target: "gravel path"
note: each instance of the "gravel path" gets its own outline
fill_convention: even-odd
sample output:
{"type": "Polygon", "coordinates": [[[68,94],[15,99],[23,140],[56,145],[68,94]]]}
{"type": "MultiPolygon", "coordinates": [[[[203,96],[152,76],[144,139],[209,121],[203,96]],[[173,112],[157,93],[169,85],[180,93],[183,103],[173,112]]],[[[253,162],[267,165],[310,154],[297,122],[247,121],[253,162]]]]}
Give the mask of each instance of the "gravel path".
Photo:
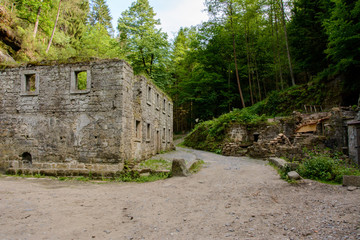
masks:
{"type": "Polygon", "coordinates": [[[11,177],[0,177],[0,239],[265,239],[360,239],[360,188],[352,192],[341,186],[326,185],[307,180],[297,185],[289,184],[281,180],[274,169],[266,165],[266,162],[243,157],[227,157],[200,151],[178,148],[178,151],[160,155],[161,158],[203,159],[207,164],[199,173],[186,178],[173,178],[157,182],[141,184],[133,183],[96,183],[64,182],[48,179],[26,179],[11,177]]]}

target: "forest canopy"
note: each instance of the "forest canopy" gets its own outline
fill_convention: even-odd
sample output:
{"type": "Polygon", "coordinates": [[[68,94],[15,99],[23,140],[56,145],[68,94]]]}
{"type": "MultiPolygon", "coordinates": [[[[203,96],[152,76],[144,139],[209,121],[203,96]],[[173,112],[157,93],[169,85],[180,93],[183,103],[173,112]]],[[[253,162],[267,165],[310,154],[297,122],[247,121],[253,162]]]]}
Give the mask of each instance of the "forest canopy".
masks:
{"type": "Polygon", "coordinates": [[[162,31],[160,20],[156,18],[156,13],[147,0],[135,0],[128,9],[123,9],[115,27],[111,25],[112,18],[106,0],[0,0],[0,61],[4,64],[14,61],[21,63],[31,61],[80,59],[99,58],[119,58],[128,61],[133,67],[135,73],[147,76],[168,93],[174,100],[175,131],[188,130],[198,121],[210,119],[237,108],[252,106],[267,99],[274,99],[285,91],[296,93],[298,97],[285,97],[286,101],[298,101],[306,98],[306,103],[320,105],[329,97],[326,92],[330,83],[335,83],[339,100],[335,103],[348,105],[357,103],[360,90],[359,68],[360,64],[360,1],[342,0],[204,0],[204,7],[210,16],[209,21],[193,27],[180,29],[173,40],[169,40],[167,34],[162,31]]]}

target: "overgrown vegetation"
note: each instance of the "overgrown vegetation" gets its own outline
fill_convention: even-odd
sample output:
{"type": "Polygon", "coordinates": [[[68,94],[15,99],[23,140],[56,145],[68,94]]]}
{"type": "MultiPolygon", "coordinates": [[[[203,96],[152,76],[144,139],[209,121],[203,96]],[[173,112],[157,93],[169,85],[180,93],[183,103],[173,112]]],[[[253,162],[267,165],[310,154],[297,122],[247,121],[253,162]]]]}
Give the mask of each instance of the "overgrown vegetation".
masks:
{"type": "Polygon", "coordinates": [[[302,162],[297,170],[302,177],[325,182],[341,184],[342,183],[343,175],[353,175],[360,176],[360,169],[354,165],[345,157],[341,154],[337,153],[333,153],[329,150],[324,151],[322,150],[317,150],[313,151],[306,151],[308,157],[302,162]]]}
{"type": "Polygon", "coordinates": [[[231,125],[236,124],[243,124],[247,126],[247,128],[252,128],[259,125],[266,124],[266,119],[264,115],[260,116],[255,113],[257,110],[256,106],[250,108],[240,109],[242,110],[237,109],[227,114],[222,115],[218,118],[197,124],[193,131],[185,138],[184,145],[190,147],[198,149],[206,150],[214,152],[218,152],[223,141],[225,137],[227,131],[231,125]]]}
{"type": "MultiPolygon", "coordinates": [[[[359,167],[352,163],[350,159],[346,156],[342,154],[329,149],[318,149],[316,148],[310,151],[306,149],[303,150],[307,157],[301,162],[296,170],[301,177],[318,181],[329,184],[342,184],[344,174],[345,175],[351,175],[360,176],[360,171],[359,167]]],[[[276,169],[281,179],[282,179],[290,183],[297,183],[297,180],[292,180],[288,177],[288,173],[292,171],[288,165],[285,169],[280,169],[272,163],[269,163],[269,165],[276,169]]]]}
{"type": "Polygon", "coordinates": [[[205,163],[203,160],[198,160],[193,164],[191,165],[190,170],[189,168],[190,173],[195,173],[199,172],[205,163]]]}

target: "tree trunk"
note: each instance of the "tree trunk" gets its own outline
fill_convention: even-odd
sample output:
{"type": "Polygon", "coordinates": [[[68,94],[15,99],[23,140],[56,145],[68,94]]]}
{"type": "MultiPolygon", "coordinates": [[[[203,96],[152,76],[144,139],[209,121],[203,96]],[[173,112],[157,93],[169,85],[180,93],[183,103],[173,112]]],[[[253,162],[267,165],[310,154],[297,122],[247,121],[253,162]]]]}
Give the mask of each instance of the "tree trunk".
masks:
{"type": "Polygon", "coordinates": [[[278,30],[278,22],[277,17],[275,12],[275,25],[276,39],[276,43],[277,59],[279,70],[279,75],[280,79],[281,89],[282,90],[284,89],[284,85],[282,69],[280,55],[280,46],[278,30]]]}
{"type": "MultiPolygon", "coordinates": [[[[279,90],[279,83],[277,67],[277,42],[275,42],[275,30],[273,16],[274,18],[275,13],[273,0],[270,3],[270,15],[271,29],[272,37],[273,37],[272,41],[273,51],[273,59],[275,78],[276,90],[279,90]]],[[[276,15],[275,17],[275,24],[276,22],[276,15]]]]}
{"type": "Polygon", "coordinates": [[[59,3],[57,15],[54,26],[50,40],[48,46],[46,50],[46,52],[47,54],[49,50],[52,43],[53,38],[55,33],[55,31],[59,17],[60,11],[61,1],[63,0],[60,0],[59,3]]]}
{"type": "Polygon", "coordinates": [[[249,42],[248,29],[245,23],[245,38],[246,48],[247,58],[248,74],[249,85],[251,101],[251,105],[254,105],[253,92],[252,88],[251,75],[251,66],[250,59],[249,46],[249,42]]]}
{"type": "Polygon", "coordinates": [[[239,92],[242,104],[243,109],[244,108],[246,107],[243,96],[240,82],[238,70],[237,61],[236,48],[235,35],[235,31],[233,25],[233,15],[232,2],[229,3],[230,17],[230,21],[232,30],[233,46],[234,60],[236,76],[238,87],[239,92]]]}
{"type": "Polygon", "coordinates": [[[261,89],[260,85],[260,81],[258,71],[258,67],[257,63],[256,56],[254,56],[255,68],[257,81],[258,89],[259,99],[261,102],[262,98],[261,89]]]}
{"type": "MultiPolygon", "coordinates": [[[[36,38],[37,33],[38,29],[39,21],[41,10],[41,4],[38,9],[37,16],[34,28],[33,37],[36,38]]],[[[41,1],[42,3],[42,0],[41,1]]]]}
{"type": "Polygon", "coordinates": [[[292,86],[296,86],[295,81],[293,73],[292,63],[291,58],[289,47],[288,40],[286,24],[285,18],[285,14],[284,9],[283,0],[280,0],[280,4],[282,15],[282,22],[284,30],[285,40],[287,53],[289,65],[289,68],[292,82],[292,86]]]}

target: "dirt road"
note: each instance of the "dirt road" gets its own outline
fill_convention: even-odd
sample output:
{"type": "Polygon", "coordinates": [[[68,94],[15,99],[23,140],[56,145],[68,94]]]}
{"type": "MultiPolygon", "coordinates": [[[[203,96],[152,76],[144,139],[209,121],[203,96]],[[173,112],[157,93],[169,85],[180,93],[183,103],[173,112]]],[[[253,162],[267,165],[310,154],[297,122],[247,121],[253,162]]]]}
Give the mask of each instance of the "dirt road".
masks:
{"type": "Polygon", "coordinates": [[[326,185],[309,181],[294,186],[281,180],[275,171],[263,161],[246,158],[225,157],[200,151],[181,149],[166,157],[178,157],[183,156],[203,159],[207,164],[199,173],[186,178],[174,178],[156,182],[143,184],[131,183],[100,183],[63,182],[47,179],[24,179],[12,177],[0,177],[0,239],[212,239],[360,239],[360,189],[349,191],[345,187],[326,185]]]}

